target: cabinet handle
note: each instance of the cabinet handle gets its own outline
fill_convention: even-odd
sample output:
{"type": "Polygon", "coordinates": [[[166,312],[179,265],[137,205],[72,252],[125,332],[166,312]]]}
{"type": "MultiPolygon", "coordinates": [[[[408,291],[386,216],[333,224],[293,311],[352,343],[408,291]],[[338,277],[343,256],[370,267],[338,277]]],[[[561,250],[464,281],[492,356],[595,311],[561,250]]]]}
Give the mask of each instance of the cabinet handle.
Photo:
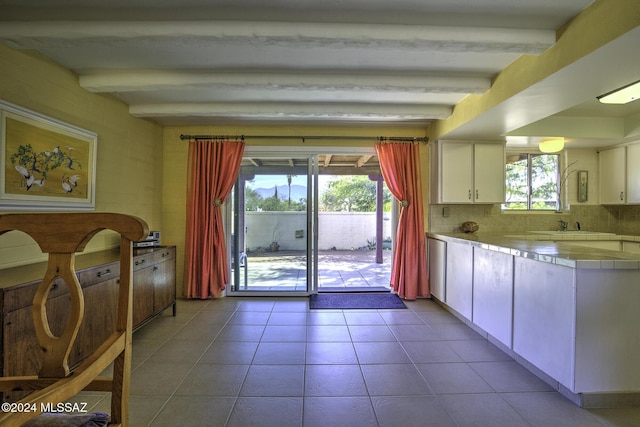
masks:
{"type": "Polygon", "coordinates": [[[620,193],[620,200],[623,201],[624,199],[624,193],[622,190],[620,193]]]}
{"type": "Polygon", "coordinates": [[[479,198],[479,191],[480,190],[476,189],[476,200],[480,199],[479,198]]]}
{"type": "Polygon", "coordinates": [[[472,193],[471,189],[469,189],[468,194],[468,199],[471,200],[472,198],[472,193]]]}
{"type": "Polygon", "coordinates": [[[153,271],[158,271],[159,267],[158,266],[154,266],[153,269],[153,271]]]}
{"type": "Polygon", "coordinates": [[[59,285],[56,283],[55,283],[52,285],[50,290],[54,290],[58,289],[59,285]]]}
{"type": "Polygon", "coordinates": [[[99,272],[97,273],[97,277],[101,277],[108,276],[111,274],[111,270],[109,269],[108,269],[103,272],[99,272]]]}
{"type": "Polygon", "coordinates": [[[145,259],[141,259],[143,260],[136,261],[135,264],[136,266],[139,265],[143,264],[145,261],[145,259]]]}

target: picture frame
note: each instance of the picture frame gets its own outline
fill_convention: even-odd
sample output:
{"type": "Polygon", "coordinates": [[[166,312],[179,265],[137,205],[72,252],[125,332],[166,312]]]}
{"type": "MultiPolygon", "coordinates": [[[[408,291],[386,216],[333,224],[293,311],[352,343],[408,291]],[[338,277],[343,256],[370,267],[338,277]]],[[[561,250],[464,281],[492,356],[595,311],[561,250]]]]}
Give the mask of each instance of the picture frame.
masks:
{"type": "Polygon", "coordinates": [[[89,131],[13,104],[0,100],[0,210],[27,211],[78,211],[95,210],[95,193],[97,134],[89,131]]]}
{"type": "Polygon", "coordinates": [[[578,202],[588,202],[588,171],[584,170],[577,171],[578,191],[578,196],[577,198],[578,202]]]}

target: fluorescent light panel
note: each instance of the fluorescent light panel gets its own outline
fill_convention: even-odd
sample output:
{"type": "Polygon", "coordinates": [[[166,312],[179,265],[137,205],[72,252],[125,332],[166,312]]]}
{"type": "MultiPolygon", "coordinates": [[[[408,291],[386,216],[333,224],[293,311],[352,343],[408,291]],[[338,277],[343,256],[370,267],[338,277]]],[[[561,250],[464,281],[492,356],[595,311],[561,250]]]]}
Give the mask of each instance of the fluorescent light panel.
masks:
{"type": "Polygon", "coordinates": [[[559,138],[557,139],[547,140],[539,143],[539,150],[544,153],[554,153],[562,151],[564,147],[564,138],[559,138]]]}
{"type": "Polygon", "coordinates": [[[637,81],[621,88],[615,90],[606,94],[597,97],[601,103],[612,104],[625,104],[636,100],[640,98],[640,81],[637,81]]]}

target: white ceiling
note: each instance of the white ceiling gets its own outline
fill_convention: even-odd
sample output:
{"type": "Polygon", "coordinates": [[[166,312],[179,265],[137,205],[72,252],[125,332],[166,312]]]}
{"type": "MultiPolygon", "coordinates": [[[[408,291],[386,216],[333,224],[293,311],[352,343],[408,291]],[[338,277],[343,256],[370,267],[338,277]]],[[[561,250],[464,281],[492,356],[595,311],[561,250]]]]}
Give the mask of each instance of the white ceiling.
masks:
{"type": "MultiPolygon", "coordinates": [[[[538,55],[556,43],[556,30],[591,4],[592,0],[181,0],[0,0],[0,41],[15,49],[35,49],[77,73],[80,85],[93,93],[110,93],[129,105],[131,115],[153,119],[163,125],[266,124],[335,124],[427,126],[434,120],[449,118],[455,105],[468,95],[485,93],[498,73],[522,55],[538,55]]],[[[447,135],[452,138],[499,138],[509,134],[523,136],[512,140],[511,144],[531,144],[549,117],[578,117],[622,118],[640,113],[640,104],[608,109],[594,101],[590,93],[575,89],[570,94],[548,93],[550,106],[534,114],[525,98],[507,104],[447,135]]],[[[589,76],[577,78],[568,72],[533,89],[538,100],[548,91],[572,81],[589,83],[589,76]]],[[[609,84],[599,74],[596,91],[610,87],[629,77],[623,74],[609,84]]],[[[583,75],[586,68],[581,66],[571,73],[583,75]]],[[[633,42],[640,42],[640,35],[635,31],[633,42]]],[[[606,145],[604,136],[595,143],[606,145]]]]}

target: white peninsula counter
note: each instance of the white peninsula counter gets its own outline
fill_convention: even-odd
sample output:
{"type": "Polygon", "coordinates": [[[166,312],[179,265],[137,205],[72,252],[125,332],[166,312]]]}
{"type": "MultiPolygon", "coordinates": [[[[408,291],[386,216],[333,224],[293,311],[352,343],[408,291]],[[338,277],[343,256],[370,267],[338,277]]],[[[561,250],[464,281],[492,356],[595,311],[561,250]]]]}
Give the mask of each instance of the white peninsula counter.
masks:
{"type": "Polygon", "coordinates": [[[427,233],[430,281],[433,297],[458,316],[579,405],[584,406],[608,406],[620,404],[640,404],[640,267],[640,236],[625,236],[603,233],[537,233],[515,235],[427,233]]]}

